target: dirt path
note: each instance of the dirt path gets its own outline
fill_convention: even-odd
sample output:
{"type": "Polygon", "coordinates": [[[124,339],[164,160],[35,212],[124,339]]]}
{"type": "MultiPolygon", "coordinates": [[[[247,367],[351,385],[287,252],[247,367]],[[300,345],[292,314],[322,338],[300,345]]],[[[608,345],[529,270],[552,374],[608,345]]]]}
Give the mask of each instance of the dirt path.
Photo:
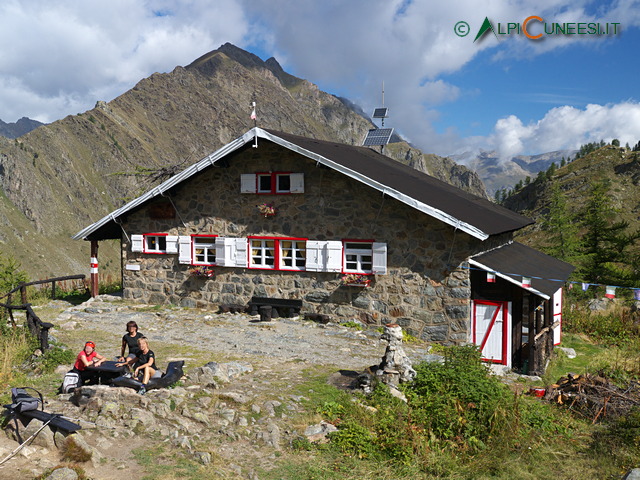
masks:
{"type": "MultiPolygon", "coordinates": [[[[206,440],[215,443],[215,457],[223,460],[224,472],[237,471],[237,478],[256,478],[251,472],[260,467],[268,467],[274,459],[274,448],[257,448],[258,444],[269,444],[266,431],[282,435],[305,426],[291,425],[292,418],[303,410],[298,397],[292,393],[298,385],[307,380],[308,372],[321,370],[327,372],[358,371],[380,362],[387,343],[379,340],[380,333],[374,330],[360,331],[334,324],[324,325],[298,319],[275,319],[267,324],[245,314],[219,314],[195,309],[165,308],[126,304],[116,297],[102,297],[75,307],[56,302],[41,311],[42,320],[54,323],[55,327],[51,333],[55,340],[79,351],[86,340],[91,339],[97,343],[97,350],[108,358],[119,355],[121,338],[127,321],[134,320],[149,339],[161,367],[171,360],[185,360],[185,372],[213,361],[221,363],[235,361],[251,366],[252,370],[215,390],[216,415],[233,410],[238,428],[221,423],[218,437],[206,440]],[[277,415],[271,414],[266,425],[245,425],[241,423],[274,407],[279,409],[277,415]],[[224,401],[227,395],[234,401],[224,401]]],[[[146,467],[131,460],[130,449],[145,443],[147,438],[116,438],[99,436],[95,446],[105,457],[99,465],[83,465],[88,474],[96,480],[121,479],[123,474],[139,477],[146,473],[146,467]]],[[[0,479],[27,480],[58,463],[57,451],[43,451],[41,447],[32,447],[41,450],[24,457],[20,455],[9,461],[10,467],[0,467],[0,479]]],[[[426,348],[406,346],[406,350],[414,363],[426,355],[426,348]]],[[[18,444],[0,439],[0,458],[3,451],[11,452],[18,444]]],[[[212,411],[213,407],[203,405],[203,411],[212,411]]],[[[157,392],[149,392],[147,397],[153,399],[157,392]]]]}

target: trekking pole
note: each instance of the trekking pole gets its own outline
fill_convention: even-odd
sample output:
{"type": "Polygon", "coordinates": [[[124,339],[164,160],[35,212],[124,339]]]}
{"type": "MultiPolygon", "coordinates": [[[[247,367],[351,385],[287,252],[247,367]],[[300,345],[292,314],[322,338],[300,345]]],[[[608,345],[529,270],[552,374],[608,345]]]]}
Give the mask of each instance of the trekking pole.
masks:
{"type": "Polygon", "coordinates": [[[33,434],[25,441],[21,444],[8,456],[0,462],[0,466],[1,466],[14,456],[29,442],[49,424],[53,419],[58,417],[58,415],[55,415],[48,420],[33,434]]]}

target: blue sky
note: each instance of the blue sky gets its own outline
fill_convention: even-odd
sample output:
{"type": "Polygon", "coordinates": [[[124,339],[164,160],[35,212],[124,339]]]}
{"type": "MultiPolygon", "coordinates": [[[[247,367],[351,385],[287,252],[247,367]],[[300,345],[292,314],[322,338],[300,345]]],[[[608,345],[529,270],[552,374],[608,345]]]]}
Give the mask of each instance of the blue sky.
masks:
{"type": "MultiPolygon", "coordinates": [[[[322,90],[351,99],[369,112],[381,104],[381,86],[385,84],[385,104],[391,112],[384,125],[392,127],[425,152],[443,155],[495,151],[502,157],[576,148],[587,142],[618,138],[633,145],[640,140],[640,65],[636,58],[640,42],[640,0],[596,1],[543,0],[533,5],[522,0],[503,2],[404,0],[215,0],[83,0],[4,0],[0,6],[0,39],[11,48],[0,49],[0,119],[10,123],[24,116],[48,122],[93,108],[97,100],[111,100],[155,72],[168,72],[229,41],[266,59],[273,55],[286,71],[317,84],[322,90]],[[486,17],[497,30],[498,24],[521,23],[533,14],[548,23],[620,23],[621,33],[609,36],[579,35],[546,35],[537,41],[520,35],[487,35],[474,44],[473,39],[486,17]],[[469,35],[461,37],[453,29],[460,20],[469,23],[469,35]]],[[[532,35],[542,30],[542,22],[530,21],[529,28],[532,35]]]]}

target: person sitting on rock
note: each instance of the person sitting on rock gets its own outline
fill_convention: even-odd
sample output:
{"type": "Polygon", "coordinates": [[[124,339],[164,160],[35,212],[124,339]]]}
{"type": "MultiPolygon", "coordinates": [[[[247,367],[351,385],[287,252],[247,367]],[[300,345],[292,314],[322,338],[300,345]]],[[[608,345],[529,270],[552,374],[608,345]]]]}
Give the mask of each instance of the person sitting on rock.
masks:
{"type": "Polygon", "coordinates": [[[95,349],[95,343],[91,341],[87,341],[82,351],[78,354],[72,370],[80,375],[81,383],[83,383],[88,380],[92,380],[96,376],[94,372],[90,372],[85,369],[90,366],[100,366],[106,359],[105,357],[97,353],[95,349]]]}
{"type": "Polygon", "coordinates": [[[129,367],[136,361],[139,351],[138,340],[144,336],[141,332],[138,331],[138,327],[135,321],[129,321],[126,325],[127,333],[122,338],[121,354],[118,361],[129,367]],[[125,358],[125,351],[128,347],[128,354],[125,358]]]}
{"type": "Polygon", "coordinates": [[[151,378],[158,378],[162,376],[162,372],[157,367],[155,361],[155,356],[154,351],[150,350],[147,338],[143,336],[138,340],[139,350],[138,355],[134,365],[135,366],[134,377],[138,378],[141,373],[143,378],[141,380],[142,386],[138,393],[144,395],[148,383],[151,378]]]}

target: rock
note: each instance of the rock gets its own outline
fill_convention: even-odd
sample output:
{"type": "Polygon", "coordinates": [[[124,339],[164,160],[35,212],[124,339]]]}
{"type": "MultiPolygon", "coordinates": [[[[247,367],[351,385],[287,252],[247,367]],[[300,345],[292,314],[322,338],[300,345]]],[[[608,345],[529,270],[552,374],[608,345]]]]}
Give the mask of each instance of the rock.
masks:
{"type": "Polygon", "coordinates": [[[219,380],[214,373],[214,370],[208,366],[209,364],[202,367],[195,368],[189,371],[188,378],[190,383],[204,386],[210,388],[217,389],[219,380]]]}
{"type": "Polygon", "coordinates": [[[588,306],[589,310],[593,312],[599,312],[607,310],[611,304],[611,300],[604,298],[599,299],[593,299],[589,301],[588,306]]]}
{"type": "Polygon", "coordinates": [[[207,465],[211,463],[211,454],[208,452],[197,452],[196,451],[195,456],[198,461],[204,465],[207,465]]]}
{"type": "Polygon", "coordinates": [[[65,467],[59,468],[53,471],[50,475],[45,478],[45,480],[77,480],[78,476],[76,472],[70,468],[65,467]]]}
{"type": "Polygon", "coordinates": [[[559,347],[560,352],[561,351],[570,359],[576,358],[577,355],[575,349],[571,348],[561,347],[559,347]]]}
{"type": "Polygon", "coordinates": [[[332,424],[322,420],[319,424],[308,426],[305,430],[304,434],[308,441],[319,444],[329,443],[328,434],[329,434],[338,430],[336,426],[332,424]]]}
{"type": "Polygon", "coordinates": [[[59,325],[59,328],[62,330],[68,331],[75,330],[78,325],[78,322],[74,321],[69,321],[59,325]]]}
{"type": "Polygon", "coordinates": [[[211,369],[214,375],[218,380],[226,383],[230,381],[234,378],[246,373],[253,372],[253,365],[237,362],[222,363],[210,362],[204,366],[211,369]]]}
{"type": "Polygon", "coordinates": [[[635,468],[631,470],[623,477],[623,480],[640,480],[640,468],[635,468]]]}
{"type": "MultiPolygon", "coordinates": [[[[47,426],[40,431],[31,442],[31,444],[54,450],[56,449],[56,444],[55,444],[53,431],[47,426]]],[[[42,427],[44,423],[36,419],[32,419],[21,433],[23,440],[25,440],[30,437],[42,427]]]]}
{"type": "Polygon", "coordinates": [[[245,404],[249,402],[249,400],[248,396],[242,393],[236,392],[225,392],[219,394],[219,398],[224,399],[229,399],[239,404],[245,404]]]}

